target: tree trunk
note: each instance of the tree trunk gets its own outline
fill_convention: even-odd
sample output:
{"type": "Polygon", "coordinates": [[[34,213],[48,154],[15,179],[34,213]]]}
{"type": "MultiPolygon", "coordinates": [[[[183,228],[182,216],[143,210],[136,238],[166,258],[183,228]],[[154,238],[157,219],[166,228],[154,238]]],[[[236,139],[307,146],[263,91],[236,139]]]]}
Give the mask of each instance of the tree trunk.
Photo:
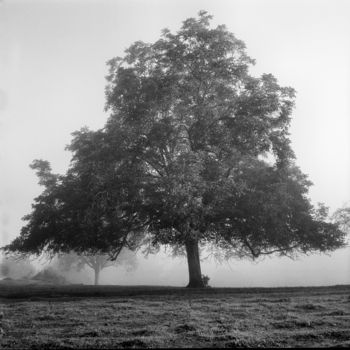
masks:
{"type": "Polygon", "coordinates": [[[95,274],[94,283],[96,285],[100,284],[99,283],[100,268],[99,267],[95,267],[94,270],[95,274]]]}
{"type": "Polygon", "coordinates": [[[199,253],[198,241],[193,239],[189,240],[185,243],[189,272],[189,282],[187,286],[187,288],[203,288],[204,284],[202,279],[200,262],[199,253]]]}

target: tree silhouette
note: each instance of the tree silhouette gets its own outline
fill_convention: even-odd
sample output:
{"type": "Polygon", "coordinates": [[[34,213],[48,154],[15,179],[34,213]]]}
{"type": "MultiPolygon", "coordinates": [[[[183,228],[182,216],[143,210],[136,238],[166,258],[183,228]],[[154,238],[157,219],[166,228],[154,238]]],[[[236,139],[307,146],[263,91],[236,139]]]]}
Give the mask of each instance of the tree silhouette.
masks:
{"type": "Polygon", "coordinates": [[[329,222],[323,209],[314,209],[307,196],[310,182],[295,164],[288,133],[295,93],[292,88],[279,86],[275,77],[269,73],[256,78],[249,74],[249,68],[255,62],[246,54],[245,45],[222,25],[210,28],[211,16],[202,10],[198,17],[186,19],[177,34],[164,29],[160,39],[154,43],[135,42],[126,50],[125,56],[110,59],[106,90],[106,110],[111,114],[104,128],[95,132],[83,129],[75,134],[69,150],[73,152],[73,162],[67,174],[53,191],[49,187],[54,180],[48,171],[42,176],[49,193],[46,202],[56,207],[58,215],[52,220],[48,211],[46,219],[42,220],[40,203],[36,205],[27,225],[22,231],[21,237],[5,249],[24,251],[30,246],[32,250],[112,252],[116,254],[124,246],[130,244],[130,234],[139,237],[146,232],[151,246],[167,245],[186,251],[189,271],[189,287],[203,287],[199,248],[211,243],[226,256],[253,257],[275,253],[282,255],[333,250],[344,245],[344,234],[337,225],[329,222]],[[47,225],[34,228],[37,219],[47,225]],[[49,235],[48,227],[53,227],[49,235]]]}

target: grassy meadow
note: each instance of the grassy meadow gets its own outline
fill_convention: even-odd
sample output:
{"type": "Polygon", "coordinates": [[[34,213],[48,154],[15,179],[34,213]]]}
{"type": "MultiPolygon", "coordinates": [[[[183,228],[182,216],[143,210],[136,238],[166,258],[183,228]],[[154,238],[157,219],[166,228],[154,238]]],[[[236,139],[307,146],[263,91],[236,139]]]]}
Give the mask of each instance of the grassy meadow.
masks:
{"type": "Polygon", "coordinates": [[[13,282],[0,284],[0,348],[7,349],[29,348],[44,349],[75,348],[147,348],[188,347],[192,348],[279,347],[350,347],[350,286],[294,288],[212,288],[193,290],[183,288],[142,286],[134,287],[68,285],[62,286],[31,284],[25,285],[13,282]]]}

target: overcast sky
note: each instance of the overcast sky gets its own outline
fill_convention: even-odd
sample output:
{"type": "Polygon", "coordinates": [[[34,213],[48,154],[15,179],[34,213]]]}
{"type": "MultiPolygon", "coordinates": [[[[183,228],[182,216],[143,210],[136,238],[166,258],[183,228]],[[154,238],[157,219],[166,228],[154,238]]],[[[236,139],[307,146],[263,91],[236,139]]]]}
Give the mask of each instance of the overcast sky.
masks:
{"type": "MultiPolygon", "coordinates": [[[[136,40],[152,42],[159,38],[161,30],[166,27],[174,31],[179,29],[183,20],[196,16],[200,9],[206,10],[214,16],[213,25],[225,24],[229,30],[246,43],[248,54],[257,61],[252,74],[273,73],[281,85],[294,87],[297,92],[296,104],[290,129],[292,145],[297,157],[297,163],[314,184],[310,191],[312,203],[324,202],[332,211],[350,202],[350,0],[309,1],[305,0],[116,0],[58,0],[1,0],[0,7],[0,245],[6,244],[18,234],[22,224],[21,217],[29,212],[32,201],[41,191],[34,173],[28,166],[36,158],[49,160],[55,172],[66,172],[71,155],[63,149],[70,141],[72,132],[86,125],[93,129],[102,128],[108,116],[103,112],[105,79],[107,72],[106,61],[116,56],[121,56],[126,48],[136,40]]],[[[350,251],[348,247],[329,256],[314,256],[301,258],[297,261],[269,257],[258,264],[245,261],[235,261],[219,266],[210,261],[203,264],[203,272],[211,277],[211,285],[254,286],[326,284],[350,283],[350,251]]],[[[187,277],[187,267],[183,259],[172,260],[163,254],[141,262],[141,267],[128,280],[126,275],[113,276],[113,282],[151,284],[185,285],[187,277]]]]}

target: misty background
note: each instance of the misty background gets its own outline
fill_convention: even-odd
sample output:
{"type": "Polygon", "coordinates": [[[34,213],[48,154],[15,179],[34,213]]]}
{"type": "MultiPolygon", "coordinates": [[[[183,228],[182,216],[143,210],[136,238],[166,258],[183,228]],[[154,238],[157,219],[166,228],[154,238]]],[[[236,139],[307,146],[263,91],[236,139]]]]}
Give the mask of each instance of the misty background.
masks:
{"type": "MultiPolygon", "coordinates": [[[[45,1],[3,0],[0,5],[0,244],[5,245],[18,235],[23,224],[21,217],[30,212],[32,200],[42,192],[35,175],[28,165],[35,159],[49,160],[54,172],[65,173],[72,155],[64,149],[71,139],[71,133],[85,125],[94,130],[103,127],[108,115],[103,110],[105,101],[104,90],[107,72],[106,61],[116,56],[122,56],[125,49],[136,40],[152,42],[158,39],[164,27],[176,32],[186,18],[196,16],[199,10],[205,10],[214,16],[213,25],[223,24],[240,39],[246,43],[248,54],[257,61],[252,74],[273,73],[281,86],[291,86],[297,90],[296,104],[291,123],[291,140],[297,164],[313,183],[309,193],[313,204],[324,202],[333,211],[350,203],[350,21],[350,3],[346,0],[214,0],[146,0],[45,1]]],[[[219,264],[209,258],[203,261],[202,272],[210,277],[210,285],[219,287],[323,285],[350,284],[350,248],[345,248],[328,255],[301,256],[294,261],[287,258],[269,257],[253,262],[246,260],[233,260],[219,264]]],[[[187,284],[187,265],[184,257],[172,258],[164,250],[146,258],[138,253],[136,269],[129,271],[122,266],[105,268],[101,273],[100,284],[135,284],[183,286],[187,284]]],[[[84,271],[74,277],[76,282],[93,283],[92,271],[84,271]]],[[[35,262],[35,267],[40,271],[43,262],[35,262]]]]}

